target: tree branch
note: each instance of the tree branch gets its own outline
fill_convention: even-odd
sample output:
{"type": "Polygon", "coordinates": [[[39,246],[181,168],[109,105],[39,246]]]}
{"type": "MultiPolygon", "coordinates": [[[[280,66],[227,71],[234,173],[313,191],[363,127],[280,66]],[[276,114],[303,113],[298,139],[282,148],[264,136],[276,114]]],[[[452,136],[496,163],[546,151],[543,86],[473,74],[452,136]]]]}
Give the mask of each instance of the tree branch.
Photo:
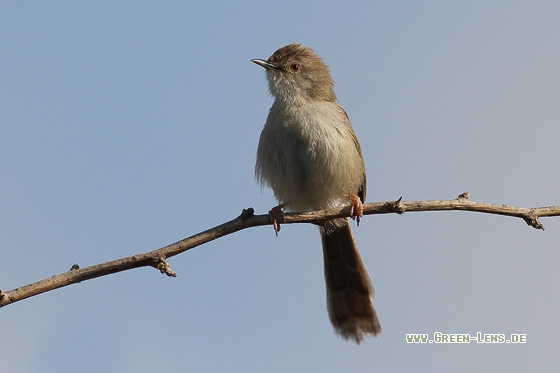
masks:
{"type": "MultiPolygon", "coordinates": [[[[244,210],[240,216],[232,220],[162,248],[146,253],[135,255],[80,269],[75,263],[69,271],[37,282],[4,292],[0,289],[0,307],[52,290],[91,279],[139,267],[150,266],[171,277],[176,276],[167,263],[166,259],[218,238],[247,228],[273,224],[269,214],[255,215],[252,207],[244,210]]],[[[495,214],[521,218],[529,225],[537,229],[545,229],[538,219],[542,217],[560,216],[560,206],[555,206],[532,208],[522,208],[504,205],[476,202],[468,200],[468,193],[462,193],[457,199],[451,200],[416,201],[402,201],[402,197],[395,201],[363,204],[363,215],[429,211],[458,210],[495,214]]],[[[299,213],[295,212],[285,213],[282,224],[303,223],[310,223],[319,224],[324,221],[333,218],[348,217],[350,213],[350,207],[299,213]]]]}

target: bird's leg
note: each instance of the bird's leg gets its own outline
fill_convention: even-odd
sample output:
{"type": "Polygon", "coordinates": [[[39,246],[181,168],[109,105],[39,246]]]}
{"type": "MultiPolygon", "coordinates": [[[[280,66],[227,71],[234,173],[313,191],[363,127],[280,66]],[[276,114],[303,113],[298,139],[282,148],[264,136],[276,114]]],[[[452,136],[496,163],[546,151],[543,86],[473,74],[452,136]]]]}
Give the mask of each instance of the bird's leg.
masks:
{"type": "Polygon", "coordinates": [[[361,216],[363,216],[363,204],[361,200],[358,196],[354,194],[350,194],[351,203],[350,206],[351,208],[350,213],[350,217],[355,220],[356,220],[357,224],[358,226],[359,224],[361,216]]]}
{"type": "Polygon", "coordinates": [[[269,211],[269,215],[271,219],[274,229],[277,237],[279,232],[281,228],[280,223],[285,223],[285,216],[283,211],[282,210],[286,205],[286,203],[282,203],[274,207],[269,211]]]}

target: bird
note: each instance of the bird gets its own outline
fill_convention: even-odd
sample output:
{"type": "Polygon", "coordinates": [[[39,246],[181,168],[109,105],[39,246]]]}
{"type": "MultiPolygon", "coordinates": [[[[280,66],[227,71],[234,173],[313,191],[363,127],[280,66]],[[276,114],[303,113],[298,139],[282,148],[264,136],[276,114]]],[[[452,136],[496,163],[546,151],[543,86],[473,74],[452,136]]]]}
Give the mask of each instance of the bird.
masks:
{"type": "MultiPolygon", "coordinates": [[[[276,228],[276,218],[283,208],[290,211],[308,211],[340,207],[351,205],[351,217],[359,219],[362,215],[366,194],[366,169],[360,145],[346,112],[338,102],[334,90],[334,83],[327,65],[311,48],[295,43],[276,50],[267,60],[257,59],[250,60],[265,69],[269,91],[274,100],[259,138],[254,175],[261,187],[270,187],[279,203],[270,213],[276,228]]],[[[382,330],[373,304],[374,290],[369,274],[358,249],[348,218],[338,218],[322,222],[319,227],[322,243],[328,314],[335,331],[343,339],[361,343],[367,336],[378,336],[382,330]]]]}

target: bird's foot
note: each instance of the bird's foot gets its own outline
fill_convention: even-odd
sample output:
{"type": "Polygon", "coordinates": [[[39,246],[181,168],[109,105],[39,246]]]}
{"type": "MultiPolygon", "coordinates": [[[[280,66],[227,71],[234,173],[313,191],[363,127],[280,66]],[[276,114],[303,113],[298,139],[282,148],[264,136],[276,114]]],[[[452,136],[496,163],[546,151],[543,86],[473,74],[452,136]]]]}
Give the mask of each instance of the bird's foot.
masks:
{"type": "Polygon", "coordinates": [[[274,207],[269,211],[269,215],[271,219],[274,229],[276,236],[278,236],[278,232],[279,232],[281,228],[280,223],[285,223],[286,219],[285,218],[284,212],[281,210],[286,206],[285,202],[280,204],[274,207]]]}
{"type": "Polygon", "coordinates": [[[363,215],[363,204],[361,200],[358,196],[354,194],[350,194],[351,203],[350,205],[351,209],[350,212],[350,217],[357,222],[357,225],[359,225],[360,220],[363,215]]]}

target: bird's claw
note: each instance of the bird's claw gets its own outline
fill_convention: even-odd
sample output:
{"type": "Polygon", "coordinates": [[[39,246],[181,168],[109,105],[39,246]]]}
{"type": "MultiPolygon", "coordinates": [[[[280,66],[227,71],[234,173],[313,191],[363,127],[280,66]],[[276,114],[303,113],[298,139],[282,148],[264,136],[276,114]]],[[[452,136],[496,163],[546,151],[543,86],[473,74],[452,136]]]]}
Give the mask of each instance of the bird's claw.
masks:
{"type": "Polygon", "coordinates": [[[357,222],[357,225],[359,225],[361,217],[362,215],[363,217],[363,204],[361,200],[357,195],[351,193],[350,197],[351,201],[350,208],[350,217],[357,222]]]}
{"type": "Polygon", "coordinates": [[[278,236],[278,232],[279,232],[281,228],[280,223],[285,223],[286,219],[285,218],[284,212],[282,210],[285,206],[285,204],[279,204],[271,209],[269,212],[269,215],[271,219],[274,229],[276,236],[278,236]]]}

